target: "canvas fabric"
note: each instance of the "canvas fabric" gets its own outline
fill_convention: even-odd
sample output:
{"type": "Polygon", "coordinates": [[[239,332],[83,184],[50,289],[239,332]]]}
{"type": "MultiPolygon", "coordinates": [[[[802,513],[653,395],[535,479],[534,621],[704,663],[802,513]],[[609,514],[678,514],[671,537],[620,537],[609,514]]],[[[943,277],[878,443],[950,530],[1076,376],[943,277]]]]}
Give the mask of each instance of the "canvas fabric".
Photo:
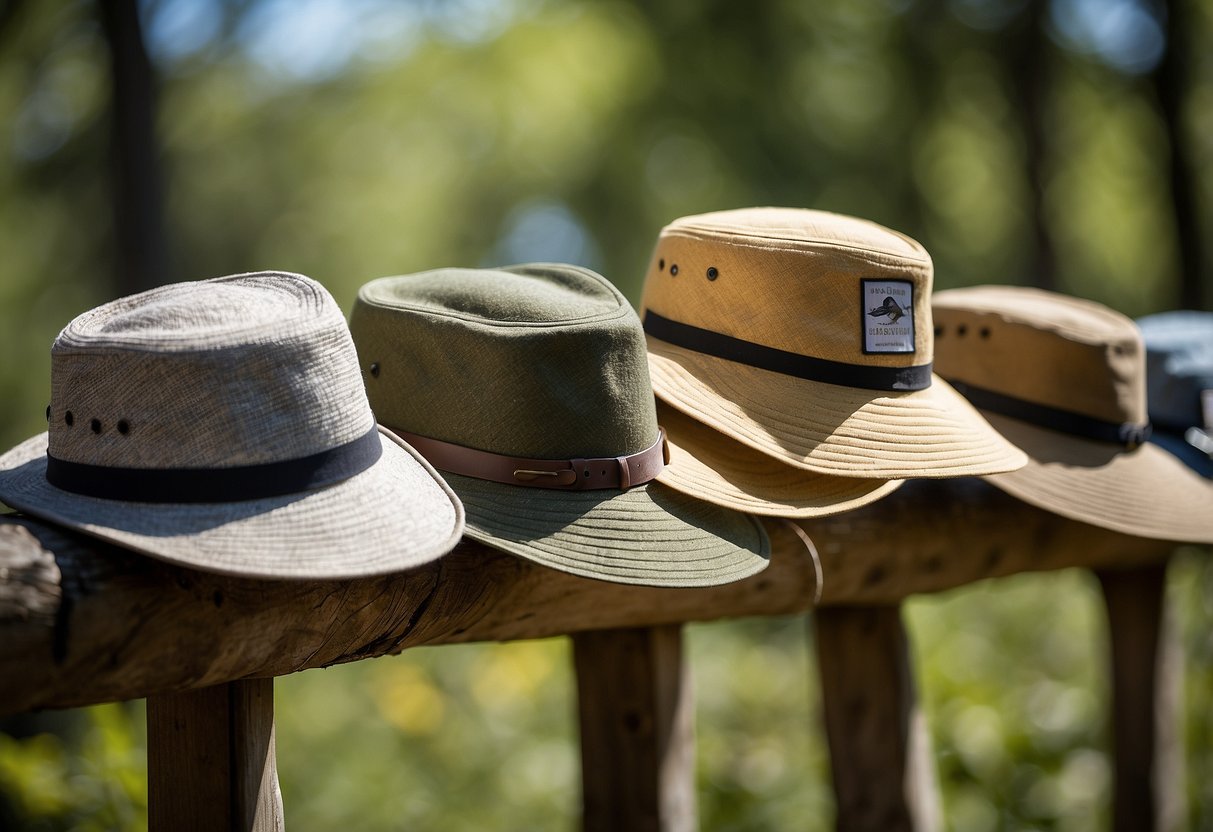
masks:
{"type": "MultiPolygon", "coordinates": [[[[1021,401],[1109,424],[1145,425],[1147,418],[1144,344],[1131,319],[1093,302],[1024,287],[981,286],[940,292],[935,296],[936,368],[944,377],[1021,401]]],[[[1017,471],[987,477],[988,481],[1020,499],[1066,517],[1132,535],[1155,539],[1194,542],[1213,542],[1213,487],[1154,445],[1096,439],[1057,428],[1060,422],[1005,415],[987,407],[983,412],[993,426],[1030,457],[1027,465],[1017,471]]]]}
{"type": "MultiPolygon", "coordinates": [[[[624,297],[608,281],[590,270],[562,264],[530,264],[499,269],[447,269],[379,279],[361,287],[350,321],[372,407],[382,423],[405,432],[502,455],[553,460],[620,456],[640,452],[657,442],[658,428],[640,321],[624,297]]],[[[708,509],[656,483],[620,490],[562,490],[524,487],[451,474],[448,478],[468,508],[467,536],[516,555],[577,575],[619,582],[667,586],[696,586],[732,581],[764,568],[770,543],[757,520],[714,507],[708,509]]]]}
{"type": "Polygon", "coordinates": [[[929,371],[934,351],[930,299],[933,269],[929,254],[914,240],[868,221],[819,211],[779,208],[752,208],[680,218],[661,231],[646,274],[641,316],[653,315],[785,353],[847,365],[842,374],[830,381],[801,377],[704,352],[648,333],[650,371],[658,398],[728,437],[784,464],[818,474],[877,479],[961,476],[1012,470],[1023,464],[1024,456],[1000,437],[958,394],[929,371]],[[871,368],[920,369],[927,385],[922,389],[875,389],[858,383],[859,372],[871,368]],[[905,292],[898,315],[880,316],[891,285],[905,292]],[[888,343],[869,337],[869,328],[888,335],[888,343]]]}
{"type": "Polygon", "coordinates": [[[659,401],[658,418],[667,434],[670,462],[657,480],[673,489],[714,504],[759,515],[790,518],[822,517],[849,511],[879,500],[896,490],[904,481],[825,475],[790,466],[734,440],[659,401]]]}

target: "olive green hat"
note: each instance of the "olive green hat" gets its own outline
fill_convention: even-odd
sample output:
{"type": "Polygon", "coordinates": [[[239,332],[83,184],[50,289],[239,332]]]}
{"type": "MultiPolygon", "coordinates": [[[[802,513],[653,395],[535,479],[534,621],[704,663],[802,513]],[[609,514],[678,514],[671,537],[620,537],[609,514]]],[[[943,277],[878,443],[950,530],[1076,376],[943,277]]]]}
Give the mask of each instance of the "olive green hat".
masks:
{"type": "Polygon", "coordinates": [[[502,550],[566,572],[615,582],[661,586],[701,586],[730,582],[760,571],[767,563],[770,542],[756,519],[701,502],[652,481],[663,467],[664,439],[658,427],[641,322],[625,298],[606,280],[590,270],[568,265],[533,264],[497,269],[445,269],[375,280],[361,287],[350,321],[371,404],[381,423],[398,432],[440,471],[465,504],[467,536],[502,550]]]}

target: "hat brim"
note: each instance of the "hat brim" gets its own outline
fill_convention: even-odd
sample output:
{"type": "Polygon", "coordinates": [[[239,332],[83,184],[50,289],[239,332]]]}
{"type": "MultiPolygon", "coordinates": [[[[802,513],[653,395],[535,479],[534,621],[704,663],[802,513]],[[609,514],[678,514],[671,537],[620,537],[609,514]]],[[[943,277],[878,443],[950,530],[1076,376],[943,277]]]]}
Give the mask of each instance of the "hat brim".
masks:
{"type": "Polygon", "coordinates": [[[771,545],[759,521],[743,514],[728,512],[652,482],[623,491],[613,490],[562,491],[521,487],[446,473],[447,479],[463,502],[467,518],[466,535],[485,544],[563,572],[619,583],[664,587],[691,587],[725,584],[760,572],[768,563],[771,545]]]}
{"type": "Polygon", "coordinates": [[[1161,540],[1198,543],[1213,543],[1213,483],[1205,481],[1168,453],[1149,442],[1130,452],[1116,445],[1079,438],[997,414],[986,413],[991,424],[1029,456],[1028,464],[1018,471],[986,477],[987,481],[1018,499],[1058,515],[1133,536],[1161,540]]]}
{"type": "Polygon", "coordinates": [[[1026,461],[1023,453],[1001,437],[963,397],[937,375],[925,390],[900,393],[887,393],[806,380],[695,352],[648,336],[650,374],[656,394],[662,400],[729,437],[793,467],[824,474],[857,478],[891,479],[972,476],[1017,470],[1026,461]]]}
{"type": "Polygon", "coordinates": [[[45,480],[47,434],[37,435],[0,456],[0,500],[26,514],[68,527],[161,560],[215,573],[269,579],[333,579],[363,577],[395,572],[435,560],[458,544],[463,527],[463,512],[459,501],[430,465],[400,439],[380,427],[383,454],[372,467],[338,484],[304,493],[230,503],[200,504],[127,502],[80,495],[54,487],[45,480]]]}
{"type": "Polygon", "coordinates": [[[846,477],[822,474],[790,466],[738,442],[666,405],[658,403],[658,420],[666,432],[670,461],[658,477],[659,482],[688,495],[720,506],[763,516],[794,518],[822,517],[847,511],[875,502],[898,488],[904,481],[846,477]]]}

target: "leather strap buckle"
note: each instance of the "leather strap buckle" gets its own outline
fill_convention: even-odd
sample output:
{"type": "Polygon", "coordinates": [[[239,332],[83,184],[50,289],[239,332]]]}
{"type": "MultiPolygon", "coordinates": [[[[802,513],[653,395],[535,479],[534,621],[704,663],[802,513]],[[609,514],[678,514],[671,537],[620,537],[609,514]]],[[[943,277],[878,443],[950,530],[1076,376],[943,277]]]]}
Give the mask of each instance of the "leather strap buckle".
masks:
{"type": "Polygon", "coordinates": [[[659,428],[658,440],[644,450],[634,454],[603,458],[559,460],[518,458],[467,447],[398,430],[394,432],[411,445],[436,468],[444,472],[518,486],[562,490],[628,489],[654,480],[670,459],[664,428],[659,428]]]}
{"type": "Polygon", "coordinates": [[[559,471],[545,471],[518,469],[513,472],[513,479],[523,483],[530,483],[542,477],[551,478],[551,482],[567,486],[576,482],[576,473],[572,468],[559,471]]]}

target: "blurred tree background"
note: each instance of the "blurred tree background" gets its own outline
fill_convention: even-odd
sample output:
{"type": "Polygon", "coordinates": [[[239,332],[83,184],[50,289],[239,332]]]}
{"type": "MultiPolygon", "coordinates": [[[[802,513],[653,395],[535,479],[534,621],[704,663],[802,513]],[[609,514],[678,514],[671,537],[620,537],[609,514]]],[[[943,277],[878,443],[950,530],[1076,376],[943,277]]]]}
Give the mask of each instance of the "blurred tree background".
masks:
{"type": "MultiPolygon", "coordinates": [[[[658,228],[679,215],[761,203],[812,207],[869,217],[921,240],[936,259],[937,288],[989,282],[1041,285],[1100,301],[1131,315],[1213,303],[1213,3],[1208,0],[697,0],[0,0],[0,447],[42,430],[52,338],[72,316],[108,299],[160,283],[269,268],[298,271],[321,280],[347,310],[359,285],[373,277],[446,266],[561,260],[597,268],[634,299],[658,228]]],[[[286,678],[278,682],[279,752],[288,823],[294,829],[570,829],[577,814],[577,760],[570,656],[563,641],[437,649],[286,678]]],[[[950,826],[960,830],[1106,828],[1110,793],[1102,607],[1090,576],[1066,573],[1016,578],[908,603],[906,612],[950,826]]],[[[705,830],[831,828],[832,814],[824,740],[809,720],[818,699],[801,619],[734,622],[689,628],[698,699],[701,816],[705,830]]],[[[6,719],[0,729],[0,829],[137,829],[146,825],[141,703],[6,719]]],[[[1172,566],[1169,589],[1186,664],[1185,759],[1190,786],[1188,829],[1213,829],[1213,569],[1193,550],[1172,566]]]]}

